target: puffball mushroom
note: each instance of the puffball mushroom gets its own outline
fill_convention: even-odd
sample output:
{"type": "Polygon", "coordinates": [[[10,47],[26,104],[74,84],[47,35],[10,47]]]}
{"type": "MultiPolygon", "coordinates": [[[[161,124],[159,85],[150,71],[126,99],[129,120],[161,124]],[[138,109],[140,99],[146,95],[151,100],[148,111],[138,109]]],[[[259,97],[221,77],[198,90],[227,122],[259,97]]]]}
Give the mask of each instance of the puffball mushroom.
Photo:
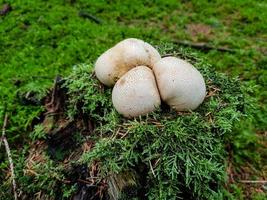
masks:
{"type": "Polygon", "coordinates": [[[132,69],[122,76],[116,83],[113,89],[112,94],[112,101],[115,108],[118,112],[124,116],[129,118],[147,114],[147,113],[151,112],[160,105],[161,102],[154,75],[153,76],[153,71],[149,68],[145,66],[139,66],[132,69]]]}
{"type": "Polygon", "coordinates": [[[97,60],[95,64],[95,72],[98,79],[104,84],[108,86],[113,86],[119,78],[131,69],[137,66],[143,65],[148,66],[152,68],[153,64],[161,58],[159,53],[154,47],[147,43],[139,39],[130,38],[124,40],[120,42],[116,45],[102,54],[97,60]]]}
{"type": "Polygon", "coordinates": [[[173,57],[165,57],[160,60],[154,65],[153,69],[156,79],[161,98],[165,102],[171,107],[179,111],[195,110],[203,101],[205,97],[206,93],[206,88],[205,83],[203,77],[197,69],[192,65],[184,60],[173,57]]]}

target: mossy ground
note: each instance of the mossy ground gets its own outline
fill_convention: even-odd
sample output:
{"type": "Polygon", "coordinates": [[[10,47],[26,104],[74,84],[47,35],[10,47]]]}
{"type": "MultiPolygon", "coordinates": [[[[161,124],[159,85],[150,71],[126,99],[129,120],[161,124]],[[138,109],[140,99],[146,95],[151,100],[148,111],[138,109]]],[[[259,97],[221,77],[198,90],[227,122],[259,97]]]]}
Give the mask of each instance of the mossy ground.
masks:
{"type": "MultiPolygon", "coordinates": [[[[12,11],[0,17],[0,75],[0,103],[0,114],[2,120],[4,115],[4,107],[9,114],[9,124],[7,130],[7,135],[14,159],[22,161],[17,163],[17,167],[23,160],[29,146],[30,136],[29,125],[38,118],[39,113],[44,109],[39,106],[41,97],[46,94],[47,89],[52,86],[55,75],[68,75],[72,70],[72,66],[81,63],[93,63],[102,52],[117,42],[127,37],[137,37],[158,45],[179,40],[189,40],[193,42],[203,42],[217,46],[224,46],[236,50],[232,52],[221,52],[216,50],[206,51],[194,51],[198,57],[204,57],[217,71],[222,71],[232,77],[238,75],[246,86],[253,89],[245,94],[255,97],[257,102],[257,108],[251,109],[252,117],[243,120],[236,126],[235,130],[226,142],[229,155],[229,174],[233,176],[227,187],[232,193],[233,198],[239,199],[246,198],[248,189],[252,198],[263,198],[265,191],[263,185],[258,185],[239,183],[239,179],[261,179],[266,178],[266,133],[267,126],[266,107],[266,94],[267,72],[266,68],[267,36],[266,11],[267,5],[265,1],[231,0],[226,2],[201,0],[201,1],[144,1],[139,0],[129,1],[35,1],[9,1],[12,7],[12,11]],[[93,15],[100,19],[101,23],[97,23],[89,17],[81,15],[81,11],[93,15]]],[[[0,177],[3,181],[8,170],[8,164],[3,147],[1,153],[0,177]]],[[[8,181],[4,181],[1,187],[6,189],[8,181]]],[[[38,135],[34,137],[42,137],[42,133],[39,129],[38,135]]],[[[23,177],[24,183],[28,183],[27,177],[23,177]]],[[[49,163],[47,163],[47,169],[52,169],[49,163]]],[[[43,176],[41,180],[45,181],[47,177],[43,176]]],[[[2,6],[7,1],[1,1],[2,6]]],[[[39,191],[37,186],[34,191],[39,191]]]]}

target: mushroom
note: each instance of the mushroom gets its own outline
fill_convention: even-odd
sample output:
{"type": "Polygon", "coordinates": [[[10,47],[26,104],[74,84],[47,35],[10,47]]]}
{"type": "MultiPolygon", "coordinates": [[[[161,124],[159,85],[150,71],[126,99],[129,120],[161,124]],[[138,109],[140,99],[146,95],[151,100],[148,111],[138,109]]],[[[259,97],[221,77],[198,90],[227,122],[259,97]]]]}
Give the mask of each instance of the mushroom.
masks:
{"type": "Polygon", "coordinates": [[[184,60],[173,57],[165,57],[160,60],[153,66],[153,70],[156,78],[157,83],[161,98],[165,102],[171,107],[178,111],[182,111],[193,110],[197,108],[203,101],[205,97],[206,93],[206,88],[204,80],[202,76],[198,70],[192,65],[184,60]]]}
{"type": "Polygon", "coordinates": [[[132,69],[122,76],[116,83],[113,89],[112,94],[112,101],[115,108],[119,113],[128,118],[132,117],[136,117],[140,115],[144,115],[154,110],[159,106],[161,102],[154,75],[153,76],[153,71],[149,68],[145,66],[139,66],[132,69]]]}
{"type": "Polygon", "coordinates": [[[131,69],[137,66],[143,65],[148,66],[152,68],[153,64],[161,58],[159,53],[154,47],[147,43],[139,39],[130,38],[122,41],[102,54],[97,60],[95,64],[95,72],[98,79],[104,84],[108,86],[113,86],[119,78],[131,69]]]}

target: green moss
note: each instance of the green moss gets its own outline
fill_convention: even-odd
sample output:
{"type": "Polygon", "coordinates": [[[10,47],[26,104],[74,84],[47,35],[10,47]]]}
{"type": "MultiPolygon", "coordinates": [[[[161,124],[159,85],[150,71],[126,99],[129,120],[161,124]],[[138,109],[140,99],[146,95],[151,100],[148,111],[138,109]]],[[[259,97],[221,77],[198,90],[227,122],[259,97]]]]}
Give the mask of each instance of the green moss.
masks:
{"type": "MultiPolygon", "coordinates": [[[[212,68],[226,73],[230,76],[239,76],[251,90],[244,94],[255,97],[257,106],[248,110],[253,116],[241,121],[226,142],[230,147],[237,167],[248,160],[262,170],[264,163],[263,158],[266,153],[257,151],[258,142],[259,140],[255,133],[266,131],[267,112],[266,91],[267,76],[266,71],[266,9],[266,2],[254,0],[233,0],[222,3],[221,1],[183,1],[169,0],[143,1],[139,0],[113,1],[96,0],[90,1],[78,0],[73,2],[69,0],[63,1],[16,1],[9,1],[13,10],[4,16],[0,16],[0,99],[0,128],[2,126],[5,109],[9,114],[9,124],[7,128],[7,136],[15,157],[21,156],[19,149],[28,147],[32,121],[38,120],[38,115],[44,110],[39,106],[40,101],[52,84],[54,77],[58,74],[65,76],[70,74],[72,70],[71,66],[81,63],[93,63],[100,54],[117,42],[126,37],[138,37],[157,44],[184,39],[196,42],[205,42],[217,46],[225,46],[235,49],[235,53],[225,53],[215,50],[207,52],[198,52],[198,57],[206,57],[212,68]],[[211,30],[211,35],[207,37],[194,37],[186,27],[190,24],[201,24],[208,25],[211,30]],[[79,11],[87,12],[99,18],[103,22],[99,25],[87,18],[79,17],[79,11]],[[29,102],[38,102],[31,105],[24,98],[28,92],[32,92],[34,98],[29,102]]],[[[112,111],[107,117],[97,116],[102,120],[113,121],[113,126],[103,123],[101,132],[106,133],[115,129],[120,120],[116,112],[112,111]]],[[[1,148],[0,157],[1,161],[0,170],[0,178],[5,181],[5,175],[8,168],[4,150],[1,148]]],[[[108,103],[103,100],[96,101],[99,105],[108,103]]],[[[69,114],[73,117],[77,110],[70,110],[69,114]]],[[[87,113],[91,109],[87,105],[83,108],[87,113]]],[[[0,7],[5,2],[1,1],[0,7]]],[[[6,188],[0,191],[6,191],[6,188]]]]}

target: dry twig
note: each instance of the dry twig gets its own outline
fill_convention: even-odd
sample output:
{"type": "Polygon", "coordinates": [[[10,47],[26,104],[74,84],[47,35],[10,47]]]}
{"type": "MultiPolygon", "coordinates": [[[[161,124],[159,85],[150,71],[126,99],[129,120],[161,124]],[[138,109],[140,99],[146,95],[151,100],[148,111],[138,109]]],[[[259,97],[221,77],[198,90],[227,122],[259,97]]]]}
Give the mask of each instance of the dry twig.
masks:
{"type": "Polygon", "coordinates": [[[267,184],[267,180],[241,180],[238,182],[245,183],[249,183],[262,184],[267,184]]]}
{"type": "Polygon", "coordinates": [[[202,50],[206,51],[215,50],[223,52],[230,52],[232,53],[237,51],[234,49],[232,49],[224,47],[217,47],[204,43],[194,43],[187,41],[183,41],[177,40],[173,42],[176,43],[176,44],[189,47],[202,50]]]}
{"type": "Polygon", "coordinates": [[[8,116],[6,113],[4,120],[2,131],[2,135],[0,143],[0,148],[3,140],[5,147],[9,163],[11,172],[12,185],[13,185],[14,198],[15,200],[19,199],[17,197],[16,184],[15,179],[14,166],[11,154],[9,145],[5,134],[6,130],[8,116]]]}
{"type": "Polygon", "coordinates": [[[150,159],[149,162],[150,168],[154,177],[156,178],[156,176],[152,165],[150,159]]]}
{"type": "Polygon", "coordinates": [[[2,136],[0,142],[0,149],[1,147],[3,139],[4,141],[6,127],[7,123],[7,119],[8,119],[7,115],[5,115],[4,121],[2,129],[2,136]]]}
{"type": "Polygon", "coordinates": [[[78,13],[80,17],[89,19],[98,24],[102,24],[102,20],[101,20],[95,16],[85,11],[81,11],[78,13]]]}

